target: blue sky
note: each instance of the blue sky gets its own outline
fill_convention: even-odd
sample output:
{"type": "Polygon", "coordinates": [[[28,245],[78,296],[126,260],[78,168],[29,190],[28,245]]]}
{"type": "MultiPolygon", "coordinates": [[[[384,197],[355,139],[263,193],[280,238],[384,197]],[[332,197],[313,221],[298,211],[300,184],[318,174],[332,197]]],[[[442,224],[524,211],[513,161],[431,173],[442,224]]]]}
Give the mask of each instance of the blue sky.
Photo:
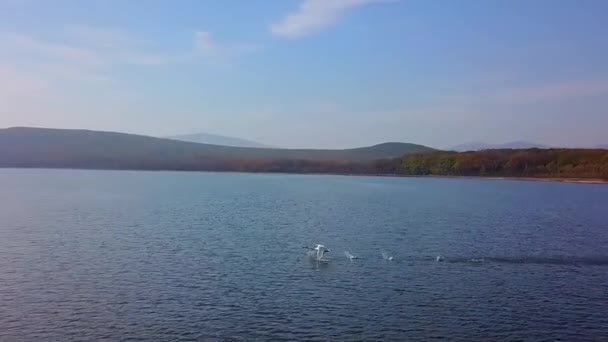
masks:
{"type": "Polygon", "coordinates": [[[496,143],[519,140],[566,146],[588,146],[608,143],[608,0],[256,0],[249,1],[227,0],[133,1],[111,0],[0,0],[0,127],[29,126],[110,130],[159,136],[203,132],[235,136],[281,147],[354,147],[389,141],[403,141],[445,147],[472,141],[496,143]]]}

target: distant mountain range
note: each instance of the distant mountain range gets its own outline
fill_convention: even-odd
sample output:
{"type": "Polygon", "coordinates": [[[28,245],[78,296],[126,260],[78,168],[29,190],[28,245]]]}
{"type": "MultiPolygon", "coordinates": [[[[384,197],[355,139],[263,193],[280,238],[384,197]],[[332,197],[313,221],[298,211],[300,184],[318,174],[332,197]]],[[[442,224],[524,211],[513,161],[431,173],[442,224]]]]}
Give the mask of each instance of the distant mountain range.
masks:
{"type": "Polygon", "coordinates": [[[550,148],[550,146],[546,145],[523,141],[516,141],[500,144],[492,144],[480,142],[473,142],[454,146],[450,149],[457,151],[475,151],[491,149],[517,149],[540,148],[550,148]]]}
{"type": "Polygon", "coordinates": [[[338,150],[252,148],[234,147],[195,143],[130,134],[84,130],[53,129],[17,127],[13,128],[0,129],[0,167],[76,168],[99,169],[185,170],[251,170],[256,165],[265,165],[261,170],[268,170],[271,163],[296,164],[292,161],[312,161],[330,164],[362,163],[380,159],[392,158],[408,154],[435,151],[434,149],[420,145],[405,143],[386,143],[368,147],[338,150]]]}
{"type": "Polygon", "coordinates": [[[608,150],[594,149],[526,149],[544,145],[515,143],[496,145],[469,145],[464,148],[500,148],[485,151],[461,153],[450,151],[441,151],[420,145],[394,142],[359,148],[347,149],[290,149],[234,147],[187,142],[139,135],[97,131],[17,127],[0,130],[0,168],[62,168],[85,169],[148,170],[231,171],[301,173],[424,175],[526,177],[608,180],[607,165],[608,150]],[[524,149],[508,149],[511,147],[524,147],[524,149]]]}
{"type": "Polygon", "coordinates": [[[257,142],[239,138],[225,136],[205,133],[195,133],[197,134],[179,135],[166,137],[166,138],[175,140],[207,144],[216,145],[238,147],[261,148],[265,148],[270,147],[257,142]]]}

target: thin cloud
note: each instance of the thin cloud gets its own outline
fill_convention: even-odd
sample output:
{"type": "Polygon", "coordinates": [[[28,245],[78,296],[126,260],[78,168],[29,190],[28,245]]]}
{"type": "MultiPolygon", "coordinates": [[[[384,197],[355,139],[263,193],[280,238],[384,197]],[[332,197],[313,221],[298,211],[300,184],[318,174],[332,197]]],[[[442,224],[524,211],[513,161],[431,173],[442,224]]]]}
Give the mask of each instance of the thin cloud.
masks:
{"type": "MultiPolygon", "coordinates": [[[[258,49],[257,45],[237,44],[222,44],[212,39],[210,34],[201,31],[184,36],[184,48],[168,49],[164,46],[159,46],[156,42],[120,29],[88,26],[69,26],[60,30],[41,35],[28,33],[0,31],[0,104],[0,116],[6,118],[14,113],[38,112],[42,110],[42,98],[54,102],[65,98],[64,89],[77,89],[82,86],[102,87],[105,95],[120,84],[120,70],[133,67],[147,68],[180,64],[194,64],[204,60],[212,60],[234,58],[258,49]]],[[[121,90],[121,98],[125,97],[124,90],[121,90]]]]}
{"type": "Polygon", "coordinates": [[[226,44],[221,44],[216,41],[208,31],[195,31],[195,47],[199,56],[225,60],[225,59],[229,59],[260,50],[261,46],[254,44],[246,44],[240,43],[232,44],[233,43],[226,44]]]}
{"type": "Polygon", "coordinates": [[[331,26],[337,22],[345,13],[358,7],[376,3],[386,2],[391,0],[303,0],[298,9],[294,12],[289,14],[281,20],[271,26],[270,30],[272,34],[283,38],[294,39],[313,34],[331,26]]]}
{"type": "Polygon", "coordinates": [[[147,66],[169,64],[181,62],[187,59],[187,54],[191,54],[191,51],[186,52],[165,51],[146,40],[127,31],[121,29],[100,27],[84,26],[71,26],[66,29],[65,40],[73,44],[94,51],[111,64],[118,64],[141,65],[147,66]]]}
{"type": "Polygon", "coordinates": [[[195,43],[197,48],[200,53],[205,54],[214,54],[217,50],[215,43],[212,39],[210,33],[206,31],[197,31],[195,34],[195,43]]]}
{"type": "Polygon", "coordinates": [[[42,40],[30,35],[15,33],[0,33],[0,38],[4,52],[0,56],[0,57],[11,58],[23,61],[23,60],[42,59],[46,61],[54,61],[80,65],[98,66],[103,64],[102,60],[96,52],[86,48],[80,47],[65,43],[53,41],[48,41],[42,40]]]}
{"type": "Polygon", "coordinates": [[[80,27],[68,29],[52,38],[42,38],[30,34],[18,33],[0,33],[1,48],[0,61],[2,65],[18,68],[42,76],[51,77],[55,79],[66,79],[95,80],[106,79],[112,68],[121,65],[153,65],[166,64],[178,60],[178,56],[154,51],[126,35],[122,35],[118,32],[99,28],[89,28],[80,27]]]}
{"type": "MultiPolygon", "coordinates": [[[[95,82],[108,79],[106,75],[111,63],[95,50],[58,40],[41,39],[28,34],[0,33],[1,48],[0,53],[0,67],[19,75],[22,80],[34,80],[41,84],[51,84],[61,81],[80,81],[95,82]]],[[[1,78],[6,82],[10,82],[10,78],[1,78]]]]}
{"type": "Polygon", "coordinates": [[[66,39],[77,44],[94,48],[102,48],[123,49],[129,46],[138,46],[147,45],[146,41],[125,30],[115,28],[78,25],[67,26],[65,30],[65,35],[66,39]]]}
{"type": "Polygon", "coordinates": [[[25,33],[0,32],[0,65],[7,70],[20,70],[21,74],[28,74],[45,82],[68,81],[77,81],[94,82],[111,80],[117,67],[126,66],[139,66],[146,67],[185,63],[195,63],[202,59],[227,60],[257,50],[260,46],[249,44],[221,44],[212,39],[208,32],[200,31],[194,33],[194,43],[191,39],[182,50],[167,50],[141,37],[120,29],[85,26],[70,26],[52,36],[43,37],[25,33]]]}

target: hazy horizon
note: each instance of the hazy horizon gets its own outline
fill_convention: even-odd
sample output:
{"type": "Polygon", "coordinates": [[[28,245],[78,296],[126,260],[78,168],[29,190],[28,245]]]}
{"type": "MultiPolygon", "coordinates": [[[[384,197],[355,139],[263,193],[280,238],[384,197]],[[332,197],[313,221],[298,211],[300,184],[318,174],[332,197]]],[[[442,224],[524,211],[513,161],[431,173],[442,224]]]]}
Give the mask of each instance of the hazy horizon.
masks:
{"type": "Polygon", "coordinates": [[[53,2],[0,0],[0,127],[23,126],[114,131],[163,137],[201,132],[256,141],[273,147],[342,148],[372,145],[392,141],[407,142],[442,148],[478,141],[494,144],[516,141],[526,141],[554,146],[587,147],[608,143],[605,132],[608,122],[608,43],[607,39],[608,4],[604,1],[483,1],[433,2],[418,0],[305,0],[242,2],[236,7],[223,2],[202,2],[198,1],[127,3],[115,0],[82,2],[67,0],[53,2]]]}
{"type": "Polygon", "coordinates": [[[180,140],[215,145],[220,145],[242,147],[290,149],[347,149],[368,147],[390,143],[403,143],[416,144],[438,149],[448,150],[453,149],[458,151],[475,150],[486,148],[494,149],[497,148],[529,148],[533,147],[544,148],[606,148],[608,145],[602,143],[591,145],[551,145],[539,143],[538,141],[523,141],[519,140],[509,141],[503,141],[494,143],[485,141],[469,141],[462,143],[453,144],[448,146],[437,146],[421,144],[414,141],[380,141],[371,143],[367,145],[342,146],[338,147],[318,147],[305,145],[299,146],[273,146],[267,145],[260,141],[254,141],[245,139],[238,137],[205,132],[201,132],[168,136],[158,136],[132,132],[109,130],[99,130],[87,128],[46,127],[36,126],[10,126],[8,127],[0,127],[0,129],[23,128],[50,129],[85,130],[92,131],[121,133],[153,137],[165,139],[180,140]],[[201,140],[216,138],[220,138],[233,139],[254,144],[258,144],[259,146],[228,143],[221,143],[209,141],[197,141],[188,139],[199,135],[203,136],[201,140]],[[513,145],[524,145],[521,147],[510,147],[513,145]],[[524,146],[531,145],[528,147],[524,146]]]}

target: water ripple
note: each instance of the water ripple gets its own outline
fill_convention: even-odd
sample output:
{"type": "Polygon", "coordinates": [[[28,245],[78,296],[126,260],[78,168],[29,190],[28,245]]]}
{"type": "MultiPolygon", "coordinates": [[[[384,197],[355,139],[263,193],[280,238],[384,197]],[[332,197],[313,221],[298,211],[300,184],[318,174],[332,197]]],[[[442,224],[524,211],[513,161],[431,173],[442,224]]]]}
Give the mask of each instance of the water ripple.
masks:
{"type": "Polygon", "coordinates": [[[606,313],[608,274],[608,217],[600,203],[608,203],[608,187],[570,184],[353,177],[216,174],[5,170],[0,172],[0,208],[0,341],[296,341],[394,341],[444,339],[452,341],[489,340],[608,341],[608,319],[606,313]],[[328,264],[311,263],[300,247],[322,242],[336,252],[328,264]],[[350,262],[339,251],[349,250],[359,258],[350,262]],[[386,262],[379,251],[389,250],[394,262],[386,262]],[[434,261],[442,254],[444,262],[434,261]]]}

